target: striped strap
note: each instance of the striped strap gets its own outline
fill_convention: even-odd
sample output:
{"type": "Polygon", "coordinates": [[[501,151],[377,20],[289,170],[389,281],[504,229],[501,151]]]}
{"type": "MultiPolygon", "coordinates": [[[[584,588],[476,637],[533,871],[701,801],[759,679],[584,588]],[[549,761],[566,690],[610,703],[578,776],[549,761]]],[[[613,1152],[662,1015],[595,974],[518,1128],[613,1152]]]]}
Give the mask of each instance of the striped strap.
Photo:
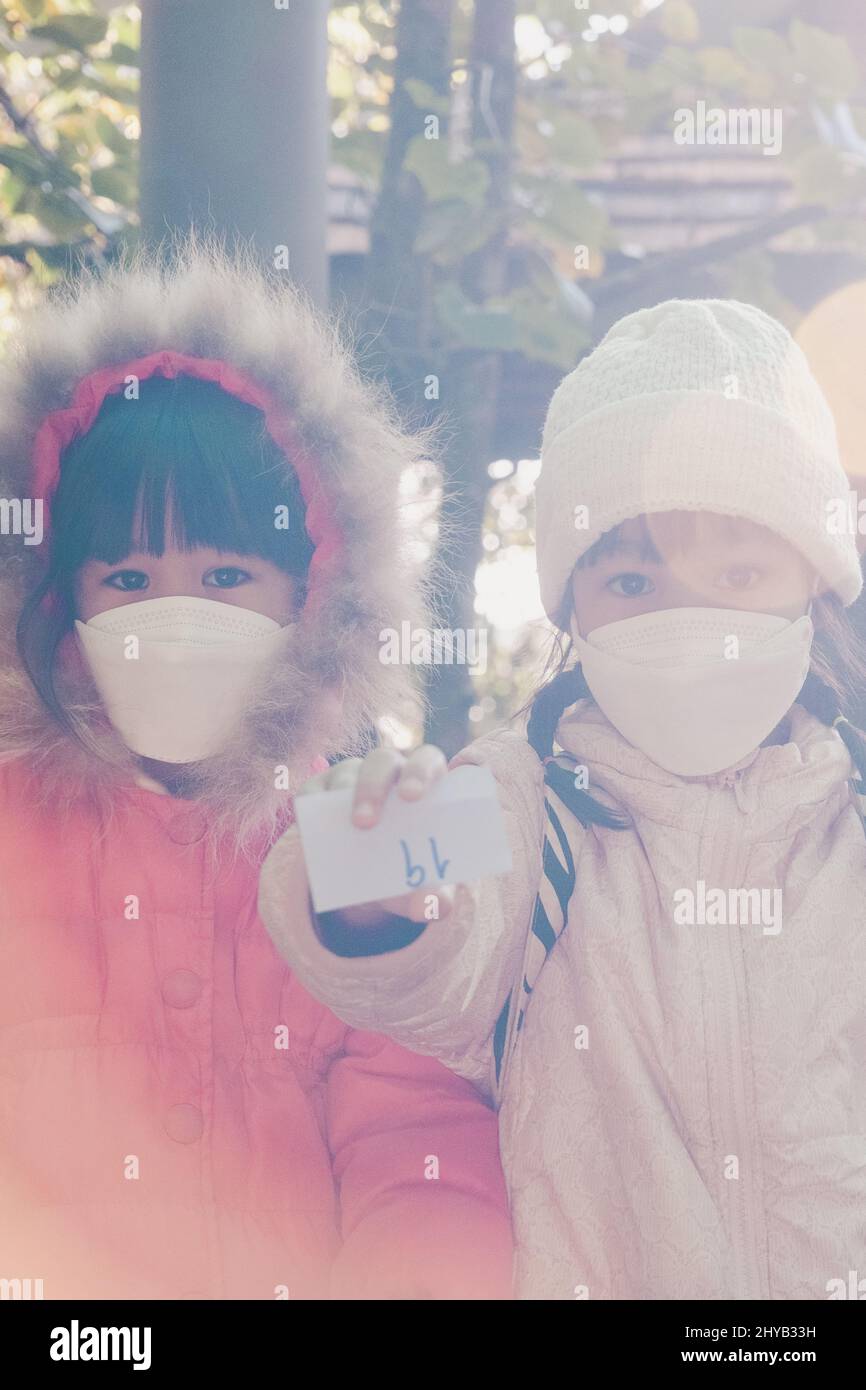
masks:
{"type": "MultiPolygon", "coordinates": [[[[566,767],[567,754],[546,762],[544,812],[543,873],[531,920],[520,977],[503,1005],[494,1030],[492,1087],[497,1103],[501,1103],[509,1065],[513,1057],[531,996],[544,964],[567,925],[568,906],[576,881],[575,861],[565,826],[586,828],[587,823],[573,803],[574,771],[566,767]]],[[[851,792],[866,835],[866,780],[857,777],[850,779],[851,792]]]]}
{"type": "Polygon", "coordinates": [[[544,810],[545,828],[542,858],[543,872],[532,915],[520,976],[502,1007],[493,1034],[493,1089],[497,1098],[502,1096],[508,1064],[514,1051],[532,992],[545,962],[567,924],[568,905],[575,886],[575,863],[566,828],[569,822],[587,824],[568,803],[574,783],[573,774],[551,759],[546,765],[544,810]]]}

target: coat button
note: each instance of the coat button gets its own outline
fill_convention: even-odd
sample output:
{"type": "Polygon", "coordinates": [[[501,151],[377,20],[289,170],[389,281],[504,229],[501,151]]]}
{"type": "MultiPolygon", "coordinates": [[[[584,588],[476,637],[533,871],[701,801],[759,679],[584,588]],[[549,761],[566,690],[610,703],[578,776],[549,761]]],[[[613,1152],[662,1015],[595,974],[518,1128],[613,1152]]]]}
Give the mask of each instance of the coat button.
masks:
{"type": "Polygon", "coordinates": [[[180,1103],[169,1108],[164,1117],[164,1128],[169,1137],[179,1143],[193,1143],[201,1137],[203,1130],[203,1118],[202,1113],[198,1107],[187,1103],[180,1103]]]}
{"type": "Polygon", "coordinates": [[[199,842],[204,838],[207,830],[207,819],[205,814],[200,808],[193,807],[178,812],[168,823],[167,832],[173,842],[180,845],[187,845],[199,842]]]}
{"type": "Polygon", "coordinates": [[[185,969],[178,969],[167,974],[162,980],[162,995],[165,1003],[173,1007],[181,1009],[190,1007],[198,1001],[202,991],[202,979],[195,972],[185,969]]]}

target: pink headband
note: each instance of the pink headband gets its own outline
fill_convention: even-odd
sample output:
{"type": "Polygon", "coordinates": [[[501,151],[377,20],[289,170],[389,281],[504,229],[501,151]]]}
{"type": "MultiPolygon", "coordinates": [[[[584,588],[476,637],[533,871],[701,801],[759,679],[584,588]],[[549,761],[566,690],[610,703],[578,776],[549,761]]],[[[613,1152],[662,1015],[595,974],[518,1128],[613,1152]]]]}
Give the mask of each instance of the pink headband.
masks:
{"type": "Polygon", "coordinates": [[[269,394],[256,382],[227,362],[190,356],[168,349],[122,364],[112,365],[89,374],[77,384],[70,406],[45,416],[35,437],[32,459],[33,497],[47,500],[59,478],[61,453],[76,438],[90,430],[106,397],[123,389],[129,376],[143,380],[155,375],[172,378],[182,374],[217,383],[227,393],[262,410],[270,436],[287,457],[297,475],[306,510],[305,526],[315,548],[309,569],[309,593],[316,580],[340,551],[342,537],[334,522],[316,478],[313,462],[290,416],[276,406],[269,394]]]}

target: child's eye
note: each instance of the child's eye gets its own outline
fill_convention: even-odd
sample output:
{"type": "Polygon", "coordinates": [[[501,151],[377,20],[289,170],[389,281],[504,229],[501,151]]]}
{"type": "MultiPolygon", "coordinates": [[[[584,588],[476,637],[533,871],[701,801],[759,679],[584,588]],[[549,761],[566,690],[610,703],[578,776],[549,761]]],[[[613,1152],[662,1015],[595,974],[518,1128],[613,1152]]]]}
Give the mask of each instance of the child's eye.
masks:
{"type": "Polygon", "coordinates": [[[204,583],[224,589],[236,588],[241,584],[249,581],[251,577],[248,572],[238,567],[228,566],[210,571],[204,578],[204,583]]]}
{"type": "Polygon", "coordinates": [[[760,573],[755,567],[747,565],[739,565],[728,568],[719,578],[719,587],[740,590],[751,588],[756,578],[760,578],[760,573]]]}
{"type": "Polygon", "coordinates": [[[644,596],[654,591],[654,586],[648,576],[635,572],[630,572],[613,576],[605,586],[619,595],[631,597],[644,596]]]}
{"type": "Polygon", "coordinates": [[[125,592],[131,592],[144,589],[149,585],[149,578],[145,572],[134,570],[122,570],[109,575],[103,580],[105,584],[125,592]]]}

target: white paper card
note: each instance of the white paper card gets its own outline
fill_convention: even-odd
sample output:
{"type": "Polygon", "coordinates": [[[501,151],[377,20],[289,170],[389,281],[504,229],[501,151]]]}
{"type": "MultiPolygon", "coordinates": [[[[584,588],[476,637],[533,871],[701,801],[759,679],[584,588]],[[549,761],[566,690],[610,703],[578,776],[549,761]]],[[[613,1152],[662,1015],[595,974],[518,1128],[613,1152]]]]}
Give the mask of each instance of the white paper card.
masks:
{"type": "Polygon", "coordinates": [[[403,895],[421,888],[434,893],[440,884],[468,882],[509,870],[512,862],[494,777],[488,768],[465,764],[447,772],[420,801],[404,801],[391,791],[378,824],[371,828],[357,828],[350,819],[354,791],[350,788],[307,794],[295,799],[295,815],[303,847],[314,908],[323,912],[403,895]]]}

